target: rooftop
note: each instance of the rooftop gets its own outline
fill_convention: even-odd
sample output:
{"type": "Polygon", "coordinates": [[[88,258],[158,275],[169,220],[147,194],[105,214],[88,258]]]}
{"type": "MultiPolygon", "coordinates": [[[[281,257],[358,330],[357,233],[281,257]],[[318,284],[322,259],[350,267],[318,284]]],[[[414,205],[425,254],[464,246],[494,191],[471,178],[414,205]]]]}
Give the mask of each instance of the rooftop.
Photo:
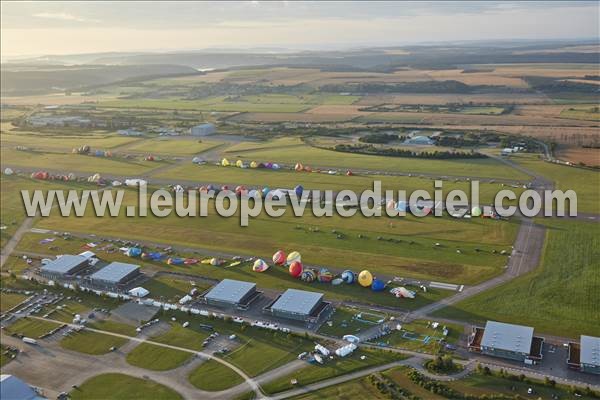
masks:
{"type": "Polygon", "coordinates": [[[287,289],[271,307],[272,310],[280,311],[290,313],[309,315],[314,308],[322,301],[323,295],[322,293],[301,290],[293,289],[287,289]]]}
{"type": "Polygon", "coordinates": [[[212,288],[204,297],[209,300],[219,301],[231,303],[240,303],[249,292],[256,288],[256,283],[229,279],[224,279],[212,288]]]}
{"type": "Polygon", "coordinates": [[[0,377],[0,398],[5,399],[34,400],[40,400],[45,399],[40,396],[27,384],[18,378],[12,375],[8,375],[2,374],[0,377]]]}
{"type": "Polygon", "coordinates": [[[91,278],[95,280],[102,280],[117,283],[121,281],[125,277],[132,272],[139,269],[139,265],[132,264],[119,262],[113,262],[91,275],[91,278]]]}
{"type": "Polygon", "coordinates": [[[72,270],[82,264],[82,263],[87,261],[86,257],[79,255],[64,255],[54,260],[41,267],[42,272],[48,272],[64,274],[68,274],[72,270]]]}
{"type": "Polygon", "coordinates": [[[481,346],[510,351],[529,354],[533,338],[534,329],[531,327],[510,324],[493,321],[488,321],[481,341],[481,346]]]}
{"type": "Polygon", "coordinates": [[[582,334],[580,342],[580,362],[583,364],[598,366],[600,366],[600,337],[595,337],[583,335],[582,334]]]}

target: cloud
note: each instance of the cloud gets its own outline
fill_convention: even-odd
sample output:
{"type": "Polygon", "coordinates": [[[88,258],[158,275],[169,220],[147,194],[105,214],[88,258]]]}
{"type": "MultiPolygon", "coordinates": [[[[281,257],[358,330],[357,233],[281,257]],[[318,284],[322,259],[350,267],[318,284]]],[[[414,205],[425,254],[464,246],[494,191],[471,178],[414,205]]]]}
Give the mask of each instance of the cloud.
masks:
{"type": "Polygon", "coordinates": [[[48,19],[59,20],[63,21],[86,22],[91,22],[96,23],[100,22],[99,20],[91,19],[84,18],[79,16],[64,12],[60,12],[54,13],[42,12],[44,13],[39,13],[33,14],[33,17],[48,19]]]}

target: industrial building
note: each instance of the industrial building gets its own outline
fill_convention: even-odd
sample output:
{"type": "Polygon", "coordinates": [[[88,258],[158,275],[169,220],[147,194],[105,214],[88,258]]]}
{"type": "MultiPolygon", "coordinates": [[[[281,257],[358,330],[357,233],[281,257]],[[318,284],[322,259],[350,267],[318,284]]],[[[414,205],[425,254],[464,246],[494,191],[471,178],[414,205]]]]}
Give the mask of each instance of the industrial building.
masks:
{"type": "Polygon", "coordinates": [[[205,293],[202,297],[207,304],[220,307],[234,307],[242,309],[247,309],[249,305],[262,294],[256,290],[256,284],[254,283],[229,279],[224,279],[205,293]]]}
{"type": "Polygon", "coordinates": [[[202,124],[192,127],[190,130],[190,134],[193,136],[205,136],[213,134],[216,132],[216,128],[214,124],[210,123],[204,123],[206,124],[202,124]]]}
{"type": "Polygon", "coordinates": [[[41,267],[41,275],[49,279],[68,279],[74,277],[80,272],[88,267],[89,265],[90,258],[83,255],[63,255],[49,262],[41,267]]]}
{"type": "Polygon", "coordinates": [[[469,338],[468,346],[470,351],[478,352],[486,355],[519,361],[527,363],[531,363],[542,359],[542,349],[544,338],[534,336],[534,330],[532,327],[503,323],[494,321],[487,321],[485,328],[475,327],[469,338]]]}
{"type": "Polygon", "coordinates": [[[90,276],[89,278],[92,284],[99,287],[110,289],[127,284],[136,278],[141,274],[139,265],[119,262],[112,262],[90,276]]]}
{"type": "Polygon", "coordinates": [[[37,390],[15,376],[6,374],[2,374],[0,377],[0,398],[10,400],[44,400],[47,398],[40,395],[37,390]]]}
{"type": "Polygon", "coordinates": [[[595,374],[600,374],[600,337],[596,337],[581,335],[579,343],[573,342],[569,343],[569,354],[567,362],[569,368],[575,369],[583,372],[595,374]]]}
{"type": "Polygon", "coordinates": [[[288,289],[267,306],[263,310],[277,317],[302,321],[310,323],[314,323],[318,322],[321,316],[331,309],[331,303],[323,301],[323,294],[315,292],[293,289],[288,289]]]}

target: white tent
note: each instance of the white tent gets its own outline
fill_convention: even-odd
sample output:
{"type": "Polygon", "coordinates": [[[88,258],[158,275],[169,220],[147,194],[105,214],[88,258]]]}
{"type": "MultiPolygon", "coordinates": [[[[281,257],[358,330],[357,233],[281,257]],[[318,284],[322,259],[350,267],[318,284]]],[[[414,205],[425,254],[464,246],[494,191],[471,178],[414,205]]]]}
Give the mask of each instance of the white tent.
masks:
{"type": "Polygon", "coordinates": [[[141,298],[147,296],[149,293],[150,292],[146,289],[142,287],[137,287],[128,291],[129,295],[141,298]]]}

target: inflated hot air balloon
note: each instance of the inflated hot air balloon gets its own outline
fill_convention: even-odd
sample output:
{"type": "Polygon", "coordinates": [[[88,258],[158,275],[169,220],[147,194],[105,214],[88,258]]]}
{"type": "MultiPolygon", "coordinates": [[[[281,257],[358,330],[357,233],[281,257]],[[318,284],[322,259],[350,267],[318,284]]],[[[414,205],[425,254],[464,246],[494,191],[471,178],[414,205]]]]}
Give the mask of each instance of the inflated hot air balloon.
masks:
{"type": "Polygon", "coordinates": [[[295,168],[294,166],[295,171],[298,171],[299,172],[304,170],[304,168],[302,164],[300,163],[296,163],[295,168]]]}
{"type": "Polygon", "coordinates": [[[327,283],[331,282],[333,278],[333,274],[327,269],[325,268],[323,268],[319,270],[318,277],[319,282],[323,283],[327,283]]]}
{"type": "Polygon", "coordinates": [[[102,157],[106,154],[101,150],[96,150],[95,152],[95,156],[100,157],[102,157]]]}
{"type": "Polygon", "coordinates": [[[471,215],[474,217],[480,217],[482,214],[482,212],[480,208],[478,207],[473,207],[471,211],[471,215]]]}
{"type": "Polygon", "coordinates": [[[269,187],[268,187],[264,187],[261,192],[263,197],[267,197],[268,193],[269,195],[270,189],[269,187]]]}
{"type": "Polygon", "coordinates": [[[259,193],[256,189],[252,189],[248,191],[247,195],[251,198],[256,198],[260,197],[259,193]]]}
{"type": "Polygon", "coordinates": [[[310,269],[308,269],[303,271],[300,277],[301,280],[308,283],[314,282],[317,278],[317,274],[314,270],[310,269]]]}
{"type": "Polygon", "coordinates": [[[396,206],[396,210],[402,212],[406,212],[408,208],[408,206],[406,202],[404,201],[398,201],[397,205],[396,206]]]}
{"type": "Polygon", "coordinates": [[[309,166],[305,166],[304,169],[305,172],[310,172],[308,173],[312,172],[312,168],[309,166]]]}
{"type": "Polygon", "coordinates": [[[297,197],[301,197],[304,189],[302,185],[297,185],[294,190],[295,193],[297,197]]]}
{"type": "Polygon", "coordinates": [[[333,279],[331,282],[332,285],[337,286],[343,283],[344,282],[342,278],[335,278],[337,279],[333,279]]]}
{"type": "Polygon", "coordinates": [[[295,261],[290,264],[289,268],[289,272],[292,277],[296,278],[300,277],[303,271],[303,267],[301,262],[299,261],[295,261]]]}
{"type": "Polygon", "coordinates": [[[142,251],[140,248],[135,247],[131,247],[127,250],[126,254],[127,256],[132,257],[138,257],[141,255],[142,251]]]}
{"type": "Polygon", "coordinates": [[[208,191],[207,187],[205,186],[201,186],[198,190],[199,193],[207,193],[208,191]]]}
{"type": "Polygon", "coordinates": [[[286,254],[284,251],[280,250],[278,250],[273,256],[272,258],[275,265],[279,265],[280,266],[285,264],[286,260],[286,254]]]}
{"type": "Polygon", "coordinates": [[[4,174],[7,175],[12,175],[14,173],[12,169],[7,167],[6,169],[5,167],[4,174]]]}
{"type": "Polygon", "coordinates": [[[236,167],[241,168],[245,167],[244,166],[244,164],[242,160],[237,160],[236,163],[236,167]]]}
{"type": "Polygon", "coordinates": [[[254,263],[252,269],[256,272],[262,272],[266,271],[269,267],[269,266],[265,261],[261,259],[257,259],[254,263]]]}
{"type": "Polygon", "coordinates": [[[296,251],[292,251],[294,252],[289,253],[286,260],[288,265],[290,265],[294,262],[296,261],[301,262],[301,254],[298,252],[296,251]]]}
{"type": "Polygon", "coordinates": [[[349,270],[345,270],[341,275],[341,277],[345,283],[350,284],[354,283],[356,279],[355,274],[351,271],[349,270]]]}
{"type": "Polygon", "coordinates": [[[394,200],[389,200],[387,203],[386,208],[389,210],[395,210],[396,208],[396,202],[395,204],[394,200]]]}
{"type": "Polygon", "coordinates": [[[76,177],[74,173],[70,173],[66,176],[68,176],[68,179],[72,181],[73,179],[74,181],[76,177]]]}
{"type": "Polygon", "coordinates": [[[358,281],[360,285],[364,287],[370,287],[373,281],[373,277],[371,273],[367,270],[364,270],[359,273],[358,277],[358,281]]]}
{"type": "Polygon", "coordinates": [[[258,168],[265,168],[265,164],[261,162],[259,163],[258,164],[258,168]]]}
{"type": "Polygon", "coordinates": [[[230,162],[225,158],[224,157],[221,161],[221,166],[225,167],[230,166],[230,162]]]}
{"type": "Polygon", "coordinates": [[[270,162],[268,162],[264,164],[264,168],[271,169],[273,164],[270,162]]]}
{"type": "Polygon", "coordinates": [[[271,168],[275,170],[279,170],[281,168],[279,164],[275,163],[273,163],[271,167],[271,168]]]}
{"type": "Polygon", "coordinates": [[[149,155],[145,157],[145,161],[154,161],[155,159],[156,158],[152,155],[149,155]]]}
{"type": "Polygon", "coordinates": [[[113,154],[111,153],[113,152],[107,151],[104,153],[105,157],[112,157],[113,154]]]}
{"type": "Polygon", "coordinates": [[[229,189],[230,188],[226,185],[223,185],[220,190],[223,191],[228,191],[229,189]]]}
{"type": "Polygon", "coordinates": [[[346,175],[348,176],[352,176],[354,175],[352,171],[351,170],[347,170],[346,175]]]}
{"type": "Polygon", "coordinates": [[[223,261],[215,257],[210,260],[210,265],[214,266],[218,266],[222,264],[223,262],[223,261]]]}
{"type": "Polygon", "coordinates": [[[167,258],[167,264],[170,265],[181,265],[184,263],[184,259],[180,258],[171,257],[173,258],[167,258]]]}
{"type": "Polygon", "coordinates": [[[381,280],[377,279],[374,279],[371,285],[371,289],[376,292],[383,291],[385,288],[385,282],[381,280]]]}
{"type": "Polygon", "coordinates": [[[217,189],[218,188],[214,185],[212,184],[208,184],[210,185],[207,185],[207,190],[210,191],[216,191],[217,189]]]}
{"type": "Polygon", "coordinates": [[[235,188],[235,191],[236,195],[241,196],[247,194],[248,191],[247,190],[245,186],[241,185],[235,188]]]}
{"type": "Polygon", "coordinates": [[[250,164],[250,168],[258,168],[258,163],[256,161],[252,161],[250,164]]]}

